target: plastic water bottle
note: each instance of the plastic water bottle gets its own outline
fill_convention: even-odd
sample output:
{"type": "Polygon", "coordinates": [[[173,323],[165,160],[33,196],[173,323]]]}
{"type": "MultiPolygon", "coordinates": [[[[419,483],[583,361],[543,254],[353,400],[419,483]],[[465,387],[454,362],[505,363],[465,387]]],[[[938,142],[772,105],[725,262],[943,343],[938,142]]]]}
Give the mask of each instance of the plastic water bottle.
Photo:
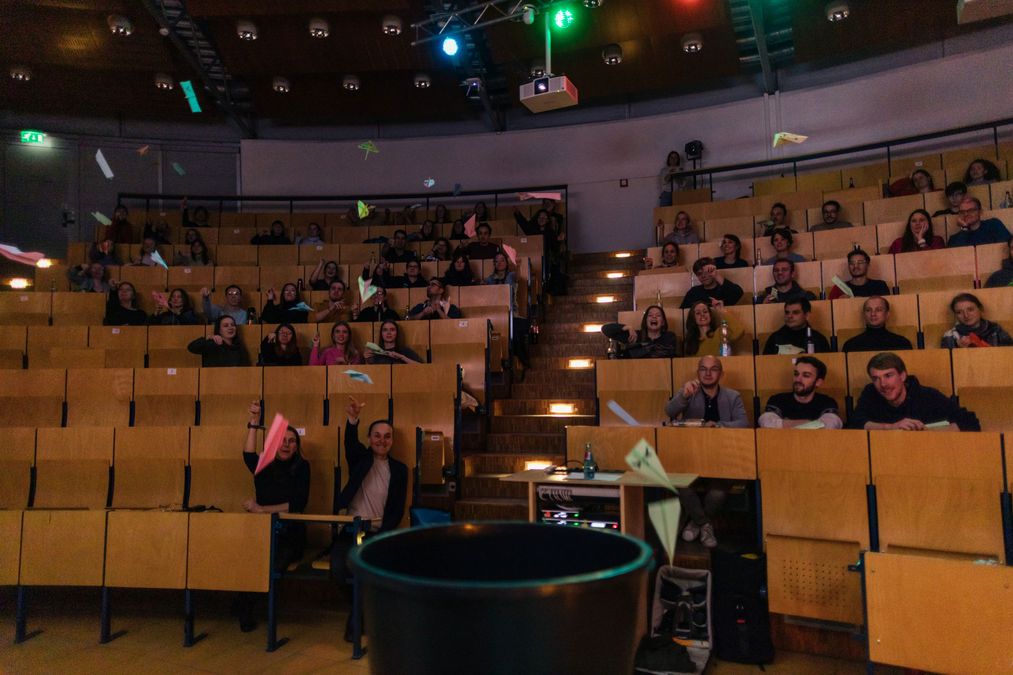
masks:
{"type": "Polygon", "coordinates": [[[812,336],[812,332],[811,327],[807,326],[806,331],[806,354],[815,354],[815,347],[814,342],[812,336]]]}
{"type": "Polygon", "coordinates": [[[721,334],[720,357],[727,357],[732,356],[732,346],[729,337],[729,329],[727,320],[722,319],[721,326],[721,334]]]}
{"type": "Polygon", "coordinates": [[[597,465],[594,460],[592,451],[591,442],[586,442],[585,447],[583,466],[583,476],[585,480],[593,480],[598,469],[597,465]]]}

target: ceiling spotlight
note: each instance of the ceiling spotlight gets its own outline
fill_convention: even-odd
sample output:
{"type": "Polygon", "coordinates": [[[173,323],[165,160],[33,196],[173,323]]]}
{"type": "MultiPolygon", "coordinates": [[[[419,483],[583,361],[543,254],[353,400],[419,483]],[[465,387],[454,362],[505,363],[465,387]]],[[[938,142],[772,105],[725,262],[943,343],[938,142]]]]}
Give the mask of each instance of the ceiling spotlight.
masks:
{"type": "Polygon", "coordinates": [[[622,47],[618,44],[610,44],[605,46],[602,52],[602,56],[603,60],[606,65],[619,65],[622,61],[622,47]]]}
{"type": "Polygon", "coordinates": [[[684,52],[692,54],[700,52],[703,47],[703,40],[701,34],[697,33],[689,33],[684,35],[681,41],[681,46],[684,52]]]}
{"type": "Polygon", "coordinates": [[[170,34],[170,30],[169,28],[165,26],[161,26],[158,30],[159,34],[164,37],[166,37],[170,34]]]}
{"type": "Polygon", "coordinates": [[[278,93],[289,93],[290,89],[290,83],[287,78],[280,76],[275,76],[272,81],[272,89],[278,93]]]}
{"type": "Polygon", "coordinates": [[[442,43],[442,51],[449,56],[455,56],[459,50],[459,45],[456,39],[452,37],[446,37],[442,43]]]}
{"type": "Polygon", "coordinates": [[[837,1],[828,3],[825,9],[827,20],[834,23],[847,19],[850,13],[849,3],[837,1]]]}
{"type": "Polygon", "coordinates": [[[585,8],[592,9],[599,8],[604,2],[604,0],[583,0],[583,4],[585,8]]]}
{"type": "Polygon", "coordinates": [[[327,21],[318,17],[313,17],[309,23],[309,34],[314,38],[323,39],[329,37],[329,25],[327,21]]]}
{"type": "Polygon", "coordinates": [[[424,73],[420,73],[415,75],[414,80],[414,85],[416,89],[427,89],[431,87],[431,79],[429,75],[424,73]]]}
{"type": "Polygon", "coordinates": [[[121,15],[114,15],[116,14],[107,16],[107,24],[110,30],[114,35],[121,36],[128,36],[132,34],[133,30],[133,26],[129,19],[121,15]]]}
{"type": "Polygon", "coordinates": [[[255,41],[258,37],[257,26],[252,21],[246,20],[238,20],[236,26],[237,34],[240,39],[246,41],[255,41]]]}
{"type": "Polygon", "coordinates": [[[545,64],[543,60],[540,59],[532,61],[529,71],[529,75],[533,78],[540,78],[545,76],[545,64]]]}
{"type": "Polygon", "coordinates": [[[360,89],[360,79],[355,75],[347,75],[343,77],[342,86],[346,91],[355,92],[360,89]]]}
{"type": "Polygon", "coordinates": [[[24,66],[13,66],[10,70],[10,76],[13,80],[21,82],[26,82],[30,80],[32,76],[31,70],[24,66]]]}
{"type": "Polygon", "coordinates": [[[532,25],[534,22],[536,14],[536,8],[531,4],[524,4],[519,9],[521,21],[526,25],[532,25]]]}
{"type": "Polygon", "coordinates": [[[397,36],[401,34],[402,30],[402,22],[399,17],[392,15],[385,15],[382,20],[382,30],[384,35],[393,36],[397,36]]]}
{"type": "Polygon", "coordinates": [[[158,90],[172,90],[174,87],[174,80],[170,75],[163,73],[157,73],[155,76],[155,85],[158,90]]]}

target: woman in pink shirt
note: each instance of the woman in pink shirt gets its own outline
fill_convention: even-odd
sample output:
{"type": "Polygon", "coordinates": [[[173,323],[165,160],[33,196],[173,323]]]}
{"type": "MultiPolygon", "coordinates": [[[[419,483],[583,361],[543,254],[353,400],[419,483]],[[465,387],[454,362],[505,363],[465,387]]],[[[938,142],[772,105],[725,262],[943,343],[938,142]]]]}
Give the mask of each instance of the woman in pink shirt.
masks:
{"type": "Polygon", "coordinates": [[[321,351],[319,335],[314,336],[308,365],[348,365],[365,363],[363,356],[355,346],[352,337],[352,332],[348,322],[340,321],[334,324],[331,332],[332,346],[321,351]]]}

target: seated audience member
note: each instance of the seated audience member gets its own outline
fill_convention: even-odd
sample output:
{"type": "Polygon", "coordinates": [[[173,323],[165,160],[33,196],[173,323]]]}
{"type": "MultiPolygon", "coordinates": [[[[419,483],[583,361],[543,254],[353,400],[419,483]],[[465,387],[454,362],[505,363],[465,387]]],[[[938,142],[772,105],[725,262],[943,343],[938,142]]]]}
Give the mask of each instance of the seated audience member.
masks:
{"type": "Polygon", "coordinates": [[[394,231],[392,238],[382,253],[382,258],[388,263],[396,263],[417,260],[417,255],[415,251],[407,248],[407,234],[402,228],[394,231]]]}
{"type": "MultiPolygon", "coordinates": [[[[659,268],[675,268],[679,267],[678,257],[679,253],[678,246],[675,242],[668,241],[662,246],[661,251],[660,260],[657,266],[659,268]]],[[[653,258],[648,257],[644,259],[646,269],[653,269],[655,266],[653,258]]]]}
{"type": "MultiPolygon", "coordinates": [[[[249,407],[248,431],[243,451],[243,460],[253,477],[254,496],[243,501],[245,511],[252,513],[303,513],[308,501],[310,486],[310,465],[301,455],[301,441],[298,431],[290,425],[286,429],[274,459],[258,473],[256,472],[260,457],[256,452],[261,408],[259,402],[252,402],[249,407]]],[[[275,545],[272,563],[274,573],[284,573],[289,565],[302,559],[306,541],[306,523],[295,521],[278,521],[275,533],[275,545]]],[[[248,633],[256,628],[254,612],[257,597],[251,593],[240,593],[234,604],[234,610],[238,615],[241,630],[248,633]]]]}
{"type": "Polygon", "coordinates": [[[203,237],[200,232],[200,231],[194,228],[188,228],[184,234],[183,244],[188,246],[196,241],[200,241],[204,243],[203,237]]]}
{"type": "Polygon", "coordinates": [[[743,290],[740,286],[722,277],[717,270],[714,260],[708,257],[696,259],[693,265],[693,272],[701,284],[691,288],[681,303],[680,308],[684,309],[690,307],[698,301],[708,299],[718,300],[725,305],[734,305],[742,298],[743,290]]]}
{"type": "Polygon", "coordinates": [[[508,285],[510,289],[510,297],[512,316],[512,329],[511,344],[513,355],[520,363],[518,374],[519,381],[523,381],[526,369],[530,367],[527,344],[528,334],[530,330],[530,323],[527,318],[518,315],[516,273],[512,271],[510,261],[506,254],[501,251],[493,257],[493,272],[485,278],[484,285],[508,285]]]}
{"type": "Polygon", "coordinates": [[[366,363],[374,365],[390,365],[401,364],[424,363],[423,359],[409,347],[403,345],[398,324],[393,320],[384,320],[380,328],[380,339],[378,345],[382,348],[381,353],[368,350],[365,357],[366,363]]]}
{"type": "Polygon", "coordinates": [[[758,418],[758,426],[762,428],[790,428],[811,422],[819,421],[827,429],[839,429],[843,427],[837,403],[833,398],[816,391],[823,385],[827,372],[827,367],[823,362],[813,356],[802,356],[794,359],[792,392],[774,394],[769,398],[764,413],[758,418]]]}
{"type": "Polygon", "coordinates": [[[988,278],[985,285],[989,288],[1002,287],[1013,285],[1013,239],[1011,239],[1008,246],[1009,250],[1007,258],[1001,261],[1000,269],[992,273],[988,278]]]}
{"type": "Polygon", "coordinates": [[[657,305],[650,305],[644,313],[640,329],[636,330],[630,326],[617,323],[610,323],[603,326],[601,330],[608,338],[615,340],[626,346],[620,355],[621,358],[671,358],[679,355],[678,337],[669,330],[667,319],[663,308],[657,305]]]}
{"type": "Polygon", "coordinates": [[[425,256],[425,260],[430,262],[439,261],[446,261],[450,260],[453,247],[448,239],[444,237],[439,237],[434,243],[430,252],[425,256]]]}
{"type": "Polygon", "coordinates": [[[289,323],[298,324],[307,323],[310,310],[300,298],[298,288],[296,284],[289,282],[283,285],[280,298],[273,287],[267,291],[267,302],[262,311],[262,323],[289,323]]]}
{"type": "Polygon", "coordinates": [[[106,226],[100,240],[110,240],[115,244],[129,244],[134,243],[134,237],[133,226],[128,219],[128,210],[124,205],[118,204],[114,210],[110,225],[106,226]]]}
{"type": "Polygon", "coordinates": [[[931,425],[946,430],[981,431],[980,424],[975,414],[960,406],[951,398],[935,389],[921,385],[915,376],[908,374],[903,360],[896,354],[885,352],[873,356],[867,364],[867,373],[871,381],[863,390],[848,423],[849,428],[873,430],[886,430],[893,429],[922,431],[931,425]]]}
{"type": "Polygon", "coordinates": [[[992,162],[983,158],[979,158],[972,161],[969,165],[965,174],[963,182],[968,186],[989,184],[1000,180],[1000,173],[998,167],[992,162]]]}
{"type": "Polygon", "coordinates": [[[839,216],[841,208],[840,203],[835,200],[828,200],[821,206],[822,222],[811,227],[810,231],[823,231],[854,227],[851,222],[840,220],[839,216]]]}
{"type": "Polygon", "coordinates": [[[950,349],[959,348],[992,347],[1013,345],[1013,337],[997,323],[991,322],[984,318],[982,302],[972,293],[960,293],[954,297],[950,304],[950,308],[956,320],[954,327],[942,335],[941,347],[950,349]]]}
{"type": "Polygon", "coordinates": [[[296,332],[293,326],[287,323],[282,323],[273,331],[266,334],[262,341],[260,350],[259,366],[298,366],[303,364],[297,341],[296,332]]]}
{"type": "Polygon", "coordinates": [[[663,244],[671,242],[680,245],[697,244],[700,242],[700,238],[693,228],[689,214],[684,211],[679,211],[676,215],[673,231],[666,235],[662,241],[663,244]]]}
{"type": "Polygon", "coordinates": [[[107,293],[110,289],[110,285],[107,278],[105,266],[99,262],[92,262],[68,268],[67,275],[70,282],[82,292],[88,292],[107,293]]]}
{"type": "Polygon", "coordinates": [[[216,322],[222,316],[231,316],[235,323],[240,325],[248,323],[251,319],[246,309],[243,308],[243,294],[241,288],[236,285],[229,285],[225,290],[225,305],[216,305],[211,303],[211,292],[209,288],[205,287],[201,289],[203,311],[206,321],[210,323],[216,322]]]}
{"type": "Polygon", "coordinates": [[[175,288],[166,296],[160,294],[156,299],[155,313],[150,317],[150,324],[155,325],[167,326],[174,325],[197,325],[199,321],[197,316],[193,309],[189,294],[183,289],[175,288]]]}
{"type": "MultiPolygon", "coordinates": [[[[366,404],[360,403],[350,396],[346,411],[347,421],[344,434],[344,448],[348,471],[348,479],[337,498],[337,507],[346,511],[347,515],[361,517],[367,524],[366,539],[378,533],[393,531],[398,527],[404,515],[408,489],[408,466],[390,456],[394,437],[394,428],[387,419],[376,419],[368,427],[367,447],[360,442],[358,432],[360,418],[366,404]]],[[[347,556],[356,543],[353,533],[342,527],[335,536],[331,550],[331,577],[344,582],[348,577],[347,556]]],[[[351,642],[351,613],[345,629],[345,640],[351,642]]],[[[376,413],[387,415],[385,410],[376,413]]]]}
{"type": "Polygon", "coordinates": [[[472,213],[476,218],[476,222],[484,222],[492,219],[484,201],[477,201],[472,213]]]}
{"type": "Polygon", "coordinates": [[[325,243],[323,236],[323,231],[319,223],[311,222],[307,226],[307,232],[306,236],[297,236],[295,243],[298,245],[321,245],[325,243]]]}
{"type": "Polygon", "coordinates": [[[114,242],[110,239],[106,239],[94,243],[90,246],[87,259],[91,262],[97,262],[107,267],[120,265],[120,262],[116,254],[114,242]]]}
{"type": "Polygon", "coordinates": [[[292,242],[286,233],[284,222],[280,220],[276,220],[271,223],[270,229],[252,237],[250,243],[253,245],[291,245],[292,242]]]}
{"type": "Polygon", "coordinates": [[[189,249],[189,255],[176,254],[173,263],[175,265],[187,267],[210,266],[214,264],[208,253],[206,246],[203,241],[198,239],[191,243],[189,249]]]}
{"type": "Polygon", "coordinates": [[[142,241],[138,257],[132,259],[131,264],[135,266],[153,266],[158,264],[155,260],[155,255],[157,252],[157,245],[154,239],[150,237],[146,237],[142,241]]]}
{"type": "Polygon", "coordinates": [[[786,228],[779,228],[774,231],[770,238],[771,244],[775,251],[775,255],[763,261],[764,265],[772,264],[779,259],[785,259],[790,260],[795,263],[805,262],[806,258],[800,254],[791,251],[790,249],[793,244],[793,237],[791,231],[786,228]]]}
{"type": "Polygon", "coordinates": [[[465,253],[470,259],[477,260],[492,259],[500,249],[500,246],[490,241],[492,231],[491,227],[488,223],[482,222],[476,227],[476,234],[477,240],[468,244],[465,249],[465,253]]]}
{"type": "Polygon", "coordinates": [[[137,308],[136,303],[136,289],[130,282],[120,282],[110,281],[105,315],[103,321],[103,325],[112,326],[121,326],[130,325],[135,326],[148,325],[148,316],[144,311],[137,308]]]}
{"type": "Polygon", "coordinates": [[[458,252],[453,255],[453,259],[450,267],[446,272],[444,276],[444,281],[446,285],[457,286],[468,286],[480,284],[480,281],[475,275],[470,265],[468,257],[464,252],[458,252]]]}
{"type": "Polygon", "coordinates": [[[959,212],[960,204],[966,196],[967,191],[967,187],[963,182],[955,181],[948,184],[945,189],[944,193],[949,204],[948,208],[941,209],[932,214],[933,217],[946,216],[956,216],[959,212]]]}
{"type": "Polygon", "coordinates": [[[406,263],[405,274],[394,278],[391,287],[396,288],[425,288],[428,284],[428,280],[422,275],[421,264],[418,260],[414,260],[406,263]]]}
{"type": "Polygon", "coordinates": [[[845,342],[842,348],[842,352],[911,350],[913,346],[908,338],[890,331],[885,327],[889,318],[890,306],[886,298],[878,296],[873,296],[866,299],[863,305],[863,313],[866,326],[866,330],[852,337],[845,342]]]}
{"type": "Polygon", "coordinates": [[[443,204],[437,204],[434,210],[433,221],[438,224],[442,224],[452,222],[447,207],[443,204]]]}
{"type": "Polygon", "coordinates": [[[660,193],[659,198],[659,207],[671,206],[673,199],[673,190],[683,190],[692,185],[692,180],[682,175],[681,156],[677,151],[670,151],[667,157],[666,163],[660,172],[658,177],[660,193]]]}
{"type": "Polygon", "coordinates": [[[784,228],[793,231],[788,222],[789,213],[785,204],[778,202],[772,205],[770,210],[768,219],[760,221],[756,224],[763,228],[757,236],[770,237],[778,229],[784,228]]]}
{"type": "Polygon", "coordinates": [[[684,352],[686,356],[720,356],[723,337],[722,323],[727,323],[727,340],[732,344],[744,334],[744,329],[734,315],[723,311],[724,306],[722,302],[715,300],[699,300],[690,307],[684,340],[684,352]]]}
{"type": "Polygon", "coordinates": [[[396,320],[400,318],[397,312],[388,305],[387,300],[387,290],[382,286],[377,286],[376,291],[370,299],[372,304],[364,309],[359,306],[354,307],[352,311],[352,320],[358,322],[371,322],[392,320],[396,320]]]}
{"type": "Polygon", "coordinates": [[[763,355],[782,354],[821,353],[831,351],[827,338],[810,326],[809,321],[811,306],[809,300],[803,298],[795,301],[789,301],[784,304],[785,324],[768,337],[763,351],[763,355]]]}
{"type": "Polygon", "coordinates": [[[181,202],[182,219],[181,217],[183,227],[192,228],[205,228],[210,226],[208,209],[203,206],[198,206],[193,209],[191,219],[191,213],[188,207],[188,202],[185,196],[181,202]]]}
{"type": "Polygon", "coordinates": [[[891,254],[927,250],[944,249],[946,245],[942,237],[934,234],[932,219],[925,209],[915,209],[909,216],[903,235],[893,241],[888,251],[891,254]]]}
{"type": "Polygon", "coordinates": [[[377,262],[372,259],[364,264],[361,276],[363,280],[369,280],[374,287],[378,287],[393,288],[395,283],[394,278],[391,274],[393,268],[392,264],[382,257],[377,262]]]}
{"type": "Polygon", "coordinates": [[[326,322],[334,322],[345,317],[348,313],[348,307],[344,301],[346,290],[346,286],[342,281],[335,279],[331,284],[329,289],[327,298],[317,303],[314,308],[313,318],[313,322],[317,323],[326,322]]]}
{"type": "Polygon", "coordinates": [[[337,321],[331,329],[331,337],[332,345],[321,351],[319,334],[315,335],[312,342],[312,348],[309,359],[309,365],[354,365],[366,363],[364,357],[355,345],[350,325],[344,321],[337,321]]]}
{"type": "MultiPolygon", "coordinates": [[[[868,278],[868,269],[871,259],[867,252],[861,249],[855,249],[848,253],[847,260],[850,277],[845,283],[855,297],[865,297],[890,295],[890,289],[884,280],[868,278]]],[[[830,300],[838,299],[847,295],[834,283],[830,289],[827,296],[830,300]]]]}
{"type": "Polygon", "coordinates": [[[523,234],[531,236],[543,235],[547,237],[555,237],[557,234],[549,211],[545,209],[539,209],[530,220],[525,218],[519,208],[515,206],[513,213],[515,219],[523,234]]]}
{"type": "Polygon", "coordinates": [[[464,226],[464,219],[458,218],[452,222],[451,229],[449,236],[449,240],[465,240],[469,238],[465,231],[464,226]]]}
{"type": "Polygon", "coordinates": [[[446,299],[446,294],[443,280],[438,277],[434,277],[429,280],[427,288],[427,300],[416,305],[409,312],[407,318],[411,320],[461,318],[462,314],[459,308],[446,299]]]}
{"type": "Polygon", "coordinates": [[[935,190],[933,177],[927,170],[918,168],[911,175],[910,180],[913,187],[917,192],[922,194],[929,193],[935,190]]]}
{"type": "Polygon", "coordinates": [[[146,222],[142,232],[142,240],[149,238],[153,239],[157,245],[168,245],[171,243],[169,239],[169,227],[167,221],[164,220],[155,222],[146,222]]]}
{"type": "Polygon", "coordinates": [[[198,338],[192,341],[187,348],[190,353],[202,355],[202,367],[250,366],[246,351],[241,342],[235,320],[231,316],[221,315],[215,320],[212,338],[198,338]]]}
{"type": "Polygon", "coordinates": [[[741,257],[742,244],[740,238],[733,234],[724,234],[719,244],[722,255],[715,259],[715,265],[718,270],[725,269],[750,267],[749,262],[741,257]]]}
{"type": "Polygon", "coordinates": [[[981,221],[981,203],[976,197],[965,197],[960,206],[958,221],[960,231],[949,237],[948,247],[973,246],[994,243],[1008,243],[1011,237],[1010,233],[1003,222],[997,218],[991,218],[981,221]]]}
{"type": "Polygon", "coordinates": [[[775,262],[772,266],[772,279],[774,283],[763,290],[755,299],[756,304],[782,303],[797,299],[804,298],[811,301],[816,299],[815,294],[802,288],[794,279],[795,265],[791,260],[782,259],[775,262]]]}
{"type": "MultiPolygon", "coordinates": [[[[666,405],[665,411],[671,420],[681,416],[683,421],[699,420],[703,426],[744,428],[749,426],[741,395],[735,390],[719,387],[723,372],[720,360],[712,356],[705,356],[699,361],[696,379],[686,382],[666,405]]],[[[707,480],[707,490],[703,503],[694,488],[679,490],[679,497],[682,508],[688,519],[681,537],[686,541],[693,541],[698,538],[705,547],[713,549],[717,544],[710,516],[720,509],[727,496],[730,480],[707,480]]]]}
{"type": "Polygon", "coordinates": [[[311,273],[309,279],[309,285],[312,290],[329,290],[332,283],[336,280],[340,280],[340,271],[338,265],[335,261],[327,261],[321,258],[314,269],[311,273]]]}
{"type": "Polygon", "coordinates": [[[434,241],[436,237],[435,225],[433,220],[425,219],[421,225],[419,230],[409,235],[409,241],[434,241]]]}

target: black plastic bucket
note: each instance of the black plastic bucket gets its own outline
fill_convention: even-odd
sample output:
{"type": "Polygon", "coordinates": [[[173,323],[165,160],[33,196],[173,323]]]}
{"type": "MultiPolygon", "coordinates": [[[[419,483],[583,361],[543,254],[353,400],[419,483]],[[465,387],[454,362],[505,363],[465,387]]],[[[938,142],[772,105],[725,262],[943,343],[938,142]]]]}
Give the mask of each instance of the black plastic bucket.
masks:
{"type": "Polygon", "coordinates": [[[353,550],[349,563],[362,584],[371,673],[389,674],[418,673],[483,675],[489,673],[532,674],[631,673],[649,571],[652,565],[652,551],[645,543],[627,536],[588,529],[515,522],[468,523],[403,530],[380,536],[353,550]]]}

